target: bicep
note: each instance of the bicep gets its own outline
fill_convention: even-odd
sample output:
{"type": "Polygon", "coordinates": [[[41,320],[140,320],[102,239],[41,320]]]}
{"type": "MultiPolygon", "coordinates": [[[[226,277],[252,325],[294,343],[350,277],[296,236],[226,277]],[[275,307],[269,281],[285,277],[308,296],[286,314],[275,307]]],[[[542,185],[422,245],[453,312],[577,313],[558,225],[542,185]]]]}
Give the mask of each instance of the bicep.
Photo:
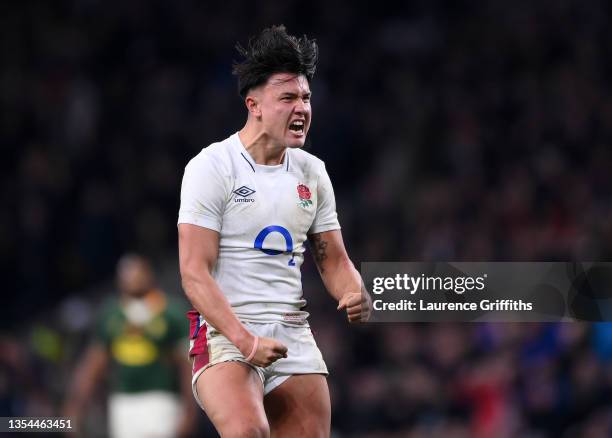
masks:
{"type": "Polygon", "coordinates": [[[183,277],[193,275],[203,271],[210,272],[216,263],[219,249],[219,232],[192,224],[182,223],[178,225],[179,239],[179,252],[180,270],[183,277]]]}

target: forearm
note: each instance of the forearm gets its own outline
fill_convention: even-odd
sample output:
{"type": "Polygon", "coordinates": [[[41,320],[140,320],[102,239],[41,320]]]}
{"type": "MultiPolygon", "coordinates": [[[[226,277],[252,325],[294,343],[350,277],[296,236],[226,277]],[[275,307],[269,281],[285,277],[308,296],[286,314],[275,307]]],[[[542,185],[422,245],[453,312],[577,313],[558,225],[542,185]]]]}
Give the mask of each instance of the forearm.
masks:
{"type": "Polygon", "coordinates": [[[324,269],[319,268],[324,285],[330,294],[338,301],[347,293],[362,292],[362,286],[363,282],[359,273],[354,266],[350,259],[346,258],[342,258],[335,263],[328,263],[324,269]]]}
{"type": "Polygon", "coordinates": [[[362,291],[362,279],[346,252],[339,229],[333,231],[320,233],[309,236],[312,251],[315,262],[325,286],[329,293],[338,301],[347,293],[356,293],[362,291]]]}
{"type": "Polygon", "coordinates": [[[247,357],[256,339],[242,324],[235,315],[230,305],[211,274],[217,260],[219,244],[219,233],[215,231],[189,224],[179,224],[179,253],[181,277],[184,291],[196,310],[213,326],[231,341],[247,357]]]}
{"type": "Polygon", "coordinates": [[[310,235],[310,240],[314,258],[321,277],[327,290],[338,302],[338,310],[346,309],[349,322],[364,322],[369,319],[371,312],[371,299],[364,286],[360,275],[349,258],[344,247],[341,234],[339,229],[310,235]]]}
{"type": "Polygon", "coordinates": [[[64,409],[72,416],[79,416],[90,401],[94,393],[97,386],[102,379],[106,371],[108,359],[106,351],[102,345],[93,344],[88,350],[82,362],[81,366],[77,368],[73,382],[66,400],[64,409]]]}
{"type": "Polygon", "coordinates": [[[208,272],[195,274],[183,273],[183,287],[187,296],[195,308],[204,318],[208,322],[231,341],[243,354],[248,355],[254,341],[254,337],[237,318],[226,298],[212,277],[208,272]]]}

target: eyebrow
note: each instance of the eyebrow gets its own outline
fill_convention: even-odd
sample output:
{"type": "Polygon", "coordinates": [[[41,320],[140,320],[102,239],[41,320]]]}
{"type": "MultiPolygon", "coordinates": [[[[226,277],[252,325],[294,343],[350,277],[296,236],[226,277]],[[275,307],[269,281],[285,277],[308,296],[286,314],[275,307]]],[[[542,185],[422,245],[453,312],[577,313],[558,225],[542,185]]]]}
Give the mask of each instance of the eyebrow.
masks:
{"type": "MultiPolygon", "coordinates": [[[[298,95],[298,93],[290,92],[282,92],[280,96],[281,97],[297,97],[298,95]]],[[[303,96],[307,96],[309,97],[313,94],[309,91],[304,93],[303,92],[303,96]]]]}

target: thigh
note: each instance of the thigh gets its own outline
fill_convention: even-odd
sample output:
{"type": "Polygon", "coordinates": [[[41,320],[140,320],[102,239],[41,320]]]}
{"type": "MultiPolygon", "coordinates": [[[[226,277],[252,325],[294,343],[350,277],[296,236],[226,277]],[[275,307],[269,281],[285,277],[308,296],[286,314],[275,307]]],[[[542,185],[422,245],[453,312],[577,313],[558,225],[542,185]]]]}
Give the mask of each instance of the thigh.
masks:
{"type": "Polygon", "coordinates": [[[198,378],[196,384],[198,398],[205,412],[221,436],[269,436],[269,429],[263,405],[263,389],[261,380],[257,372],[248,365],[241,362],[229,361],[217,364],[205,370],[198,378]]]}
{"type": "Polygon", "coordinates": [[[323,375],[315,374],[305,374],[292,376],[264,397],[264,403],[272,437],[298,436],[303,437],[329,437],[331,426],[331,406],[329,392],[326,379],[323,375]]]}

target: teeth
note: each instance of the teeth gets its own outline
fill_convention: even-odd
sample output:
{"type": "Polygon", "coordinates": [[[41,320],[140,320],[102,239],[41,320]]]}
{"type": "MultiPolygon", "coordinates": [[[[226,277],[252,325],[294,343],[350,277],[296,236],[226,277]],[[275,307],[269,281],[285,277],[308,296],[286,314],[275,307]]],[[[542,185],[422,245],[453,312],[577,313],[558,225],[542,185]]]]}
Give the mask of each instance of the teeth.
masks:
{"type": "Polygon", "coordinates": [[[304,121],[302,120],[297,120],[293,122],[292,122],[289,127],[291,130],[298,131],[303,131],[304,127],[304,121]]]}

